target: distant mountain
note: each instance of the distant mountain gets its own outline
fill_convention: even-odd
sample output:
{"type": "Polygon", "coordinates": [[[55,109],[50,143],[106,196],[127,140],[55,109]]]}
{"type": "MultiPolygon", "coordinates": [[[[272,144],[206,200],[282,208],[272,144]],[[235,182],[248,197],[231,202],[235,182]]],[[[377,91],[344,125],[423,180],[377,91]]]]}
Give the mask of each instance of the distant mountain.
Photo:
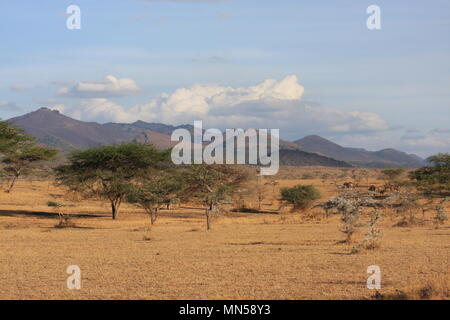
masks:
{"type": "Polygon", "coordinates": [[[280,165],[293,166],[315,166],[338,167],[344,167],[346,168],[354,166],[349,163],[344,161],[340,161],[332,158],[320,155],[316,153],[301,151],[302,150],[284,149],[280,145],[280,165]]]}
{"type": "Polygon", "coordinates": [[[169,135],[162,134],[158,132],[148,130],[144,130],[136,137],[135,137],[134,141],[144,144],[152,144],[156,147],[160,149],[167,149],[175,146],[178,143],[172,141],[169,135]]]}
{"type": "Polygon", "coordinates": [[[134,136],[124,131],[115,130],[94,122],[86,122],[75,120],[60,113],[46,108],[41,108],[36,111],[8,120],[11,123],[21,128],[27,133],[35,137],[39,142],[65,151],[69,151],[107,144],[121,143],[133,140],[134,136]]]}
{"type": "Polygon", "coordinates": [[[399,167],[406,168],[416,168],[424,165],[424,161],[419,157],[415,155],[409,154],[393,149],[386,149],[378,151],[369,151],[359,148],[350,148],[344,147],[317,135],[311,135],[295,141],[293,142],[300,146],[305,150],[316,153],[353,164],[353,166],[375,168],[395,168],[399,167]]]}
{"type": "MultiPolygon", "coordinates": [[[[57,148],[65,152],[97,146],[135,141],[142,143],[150,143],[159,148],[170,148],[177,143],[171,141],[170,136],[174,129],[183,128],[193,132],[193,125],[174,126],[156,123],[148,123],[141,120],[130,124],[116,123],[99,124],[94,122],[86,122],[73,119],[58,112],[45,108],[41,108],[36,111],[7,120],[11,123],[21,128],[27,133],[35,137],[40,143],[57,148]]],[[[345,161],[338,160],[306,150],[302,147],[292,142],[280,140],[280,161],[282,165],[304,166],[317,165],[337,167],[348,167],[353,166],[345,161]]]]}
{"type": "Polygon", "coordinates": [[[177,143],[171,141],[170,136],[164,133],[168,130],[162,126],[171,127],[166,125],[156,126],[152,126],[159,130],[152,130],[146,129],[145,125],[143,125],[147,123],[140,121],[134,123],[129,124],[117,123],[109,123],[103,124],[103,126],[112,130],[121,131],[132,137],[131,141],[136,141],[142,143],[152,144],[161,149],[165,149],[173,147],[177,143]]]}
{"type": "Polygon", "coordinates": [[[193,125],[188,124],[176,126],[169,125],[158,123],[149,123],[139,120],[131,124],[133,127],[156,132],[170,136],[171,136],[172,132],[177,129],[186,129],[192,133],[194,128],[193,125]]]}

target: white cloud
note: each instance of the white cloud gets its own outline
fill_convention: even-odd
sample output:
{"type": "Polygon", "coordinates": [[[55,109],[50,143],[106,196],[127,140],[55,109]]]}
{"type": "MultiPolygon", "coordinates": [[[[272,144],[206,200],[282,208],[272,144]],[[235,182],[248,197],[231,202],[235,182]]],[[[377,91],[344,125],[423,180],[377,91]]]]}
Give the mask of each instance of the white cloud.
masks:
{"type": "Polygon", "coordinates": [[[180,124],[191,123],[195,120],[203,120],[206,126],[223,129],[237,127],[250,128],[280,128],[285,135],[297,135],[292,138],[299,138],[302,134],[309,133],[335,132],[339,133],[358,132],[375,132],[389,129],[388,123],[377,114],[366,112],[350,112],[303,103],[301,99],[305,89],[299,84],[297,76],[288,76],[281,80],[268,79],[254,86],[235,88],[216,85],[194,85],[188,88],[180,88],[169,94],[164,93],[157,96],[146,103],[126,108],[103,98],[83,100],[79,106],[65,111],[67,114],[82,120],[125,122],[140,120],[151,122],[160,122],[170,124],[180,124]]]}
{"type": "Polygon", "coordinates": [[[138,94],[141,90],[134,80],[130,78],[122,78],[120,79],[108,74],[101,82],[96,82],[82,81],[78,83],[71,87],[63,87],[58,90],[57,94],[61,96],[84,97],[91,97],[96,98],[101,97],[126,96],[138,94]]]}
{"type": "Polygon", "coordinates": [[[55,104],[57,105],[48,106],[47,108],[51,110],[57,111],[61,113],[65,113],[65,112],[70,109],[69,108],[63,104],[55,104]]]}
{"type": "Polygon", "coordinates": [[[334,108],[324,107],[317,103],[301,101],[304,90],[296,76],[289,76],[279,80],[269,79],[253,86],[236,88],[226,86],[197,84],[190,87],[177,89],[170,93],[163,93],[142,104],[138,104],[127,108],[105,98],[82,99],[79,104],[72,107],[60,104],[50,107],[72,117],[85,121],[112,122],[132,122],[138,120],[171,124],[192,124],[194,120],[203,120],[205,128],[259,128],[280,129],[283,138],[293,140],[308,134],[320,134],[342,145],[352,147],[362,147],[372,150],[395,148],[408,152],[416,153],[425,157],[435,153],[450,150],[450,129],[440,128],[424,133],[416,129],[400,128],[394,129],[379,115],[373,112],[345,111],[334,108]]]}
{"type": "Polygon", "coordinates": [[[201,119],[210,126],[221,128],[228,127],[238,127],[279,128],[287,132],[291,131],[302,132],[310,130],[321,132],[379,131],[388,129],[388,123],[377,114],[366,112],[348,112],[300,102],[305,89],[299,84],[297,76],[289,76],[279,81],[270,79],[254,86],[239,88],[235,88],[213,85],[195,85],[189,88],[181,88],[176,90],[171,94],[162,94],[144,104],[134,106],[129,110],[133,115],[145,121],[160,121],[166,123],[179,124],[201,119]]]}
{"type": "Polygon", "coordinates": [[[79,120],[86,121],[90,121],[94,120],[102,123],[107,122],[130,122],[136,120],[131,114],[127,112],[119,105],[115,103],[104,98],[94,98],[92,99],[82,100],[80,104],[77,108],[67,110],[66,112],[72,117],[79,120]]]}

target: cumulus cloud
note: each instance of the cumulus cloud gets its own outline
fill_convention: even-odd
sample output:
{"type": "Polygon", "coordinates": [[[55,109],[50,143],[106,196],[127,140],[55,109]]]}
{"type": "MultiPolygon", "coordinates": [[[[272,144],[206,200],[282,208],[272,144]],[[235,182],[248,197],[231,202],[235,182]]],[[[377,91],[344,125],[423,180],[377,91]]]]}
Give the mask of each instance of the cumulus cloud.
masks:
{"type": "Polygon", "coordinates": [[[162,94],[144,104],[133,107],[131,111],[139,114],[148,119],[157,119],[174,122],[187,118],[192,119],[201,116],[206,117],[212,112],[223,110],[230,115],[237,112],[237,105],[254,101],[263,101],[268,99],[287,100],[299,100],[304,91],[303,87],[299,85],[295,76],[290,76],[280,81],[272,80],[266,80],[258,85],[244,88],[236,88],[213,85],[195,85],[189,88],[181,88],[176,90],[171,94],[162,94]]]}
{"type": "Polygon", "coordinates": [[[70,116],[76,119],[84,121],[89,121],[94,120],[102,123],[109,122],[130,122],[136,120],[131,114],[127,112],[119,105],[107,99],[103,98],[94,98],[92,99],[88,99],[81,101],[80,105],[76,108],[72,109],[66,109],[65,113],[69,113],[70,116]]]}
{"type": "Polygon", "coordinates": [[[104,98],[99,98],[83,100],[79,106],[65,111],[65,113],[82,120],[93,120],[101,122],[128,122],[139,120],[172,124],[180,124],[191,123],[195,120],[203,120],[206,126],[223,129],[239,127],[246,128],[280,128],[285,135],[292,135],[292,138],[297,138],[304,134],[329,132],[342,134],[352,132],[375,132],[389,129],[388,123],[377,114],[368,112],[349,112],[325,107],[312,103],[305,103],[300,100],[305,90],[299,83],[298,78],[293,75],[280,80],[269,79],[253,86],[237,88],[215,85],[194,85],[190,87],[177,89],[170,94],[164,93],[157,96],[145,103],[126,108],[104,98]]]}
{"type": "Polygon", "coordinates": [[[202,120],[205,127],[222,129],[229,128],[257,128],[280,129],[282,138],[293,140],[308,134],[320,134],[342,145],[352,147],[363,147],[373,150],[388,148],[396,148],[407,152],[416,153],[424,157],[439,152],[450,150],[450,128],[440,128],[425,132],[412,128],[395,128],[389,125],[386,120],[376,113],[371,112],[349,111],[322,106],[315,102],[302,101],[304,90],[296,76],[288,76],[280,80],[269,79],[252,86],[235,88],[226,86],[197,84],[190,87],[176,89],[170,93],[161,93],[145,103],[126,107],[103,97],[83,99],[77,104],[70,107],[62,104],[55,104],[49,108],[59,111],[74,118],[85,121],[130,123],[139,120],[177,125],[191,123],[195,120],[202,120]]]}
{"type": "Polygon", "coordinates": [[[134,95],[140,93],[141,90],[134,80],[130,78],[117,78],[111,75],[107,75],[102,81],[98,82],[82,81],[70,87],[61,87],[57,93],[60,96],[66,96],[87,98],[114,97],[134,95]]]}
{"type": "Polygon", "coordinates": [[[321,132],[347,132],[356,131],[360,132],[385,130],[389,127],[386,121],[377,114],[366,112],[348,112],[301,102],[301,98],[305,89],[300,85],[296,76],[288,76],[281,80],[268,79],[254,86],[240,88],[236,88],[213,85],[195,85],[189,88],[180,88],[169,94],[162,94],[144,104],[134,106],[129,110],[132,114],[146,121],[159,121],[167,123],[179,124],[201,119],[210,126],[221,128],[230,127],[280,128],[287,132],[291,131],[302,132],[310,131],[321,132]]]}
{"type": "Polygon", "coordinates": [[[51,110],[57,111],[61,113],[64,113],[69,110],[69,108],[63,104],[56,104],[54,105],[46,107],[51,110]]]}

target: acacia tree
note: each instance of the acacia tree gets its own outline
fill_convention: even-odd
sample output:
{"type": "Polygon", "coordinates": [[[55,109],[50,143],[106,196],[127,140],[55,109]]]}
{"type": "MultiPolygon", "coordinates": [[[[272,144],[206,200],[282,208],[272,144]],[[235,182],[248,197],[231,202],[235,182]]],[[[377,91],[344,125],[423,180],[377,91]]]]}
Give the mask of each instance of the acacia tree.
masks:
{"type": "Polygon", "coordinates": [[[205,213],[207,230],[211,230],[211,219],[213,214],[219,210],[221,204],[224,200],[228,200],[230,195],[238,190],[238,187],[248,180],[248,172],[241,167],[236,165],[220,165],[216,164],[212,165],[205,164],[193,165],[189,167],[185,174],[185,179],[187,186],[186,192],[200,199],[205,207],[205,213]]]}
{"type": "Polygon", "coordinates": [[[131,187],[127,195],[127,200],[140,206],[150,215],[152,225],[155,223],[158,217],[159,209],[169,201],[175,198],[178,198],[185,187],[183,183],[179,171],[173,170],[148,170],[137,179],[137,183],[131,187]]]}
{"type": "Polygon", "coordinates": [[[57,184],[65,186],[72,192],[76,192],[87,198],[94,198],[107,199],[111,203],[112,219],[118,219],[119,209],[122,202],[133,187],[139,177],[148,169],[162,167],[168,164],[169,159],[169,150],[160,151],[151,145],[146,145],[133,142],[120,145],[96,147],[81,151],[76,151],[70,154],[67,164],[55,168],[56,178],[57,184]]]}
{"type": "Polygon", "coordinates": [[[430,157],[426,160],[430,163],[430,166],[423,167],[414,171],[410,174],[410,178],[415,181],[419,189],[428,194],[450,194],[450,153],[441,153],[430,157]]]}
{"type": "Polygon", "coordinates": [[[0,144],[1,162],[5,165],[3,169],[4,173],[10,178],[6,192],[11,192],[17,179],[22,175],[31,173],[38,165],[44,161],[49,161],[55,159],[58,153],[57,150],[38,145],[34,138],[28,135],[24,134],[22,130],[13,126],[6,122],[0,121],[0,144]]]}
{"type": "Polygon", "coordinates": [[[8,123],[4,121],[0,121],[0,151],[2,154],[6,151],[13,149],[15,147],[20,143],[30,140],[29,136],[23,134],[22,130],[16,127],[12,126],[8,123]]]}

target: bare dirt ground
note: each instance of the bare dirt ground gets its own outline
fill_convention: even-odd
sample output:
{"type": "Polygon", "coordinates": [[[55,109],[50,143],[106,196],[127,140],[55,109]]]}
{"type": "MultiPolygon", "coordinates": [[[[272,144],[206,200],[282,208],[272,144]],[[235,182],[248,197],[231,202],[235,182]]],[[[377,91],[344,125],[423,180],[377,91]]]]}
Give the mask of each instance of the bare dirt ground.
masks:
{"type": "MultiPolygon", "coordinates": [[[[62,192],[47,182],[20,181],[11,195],[0,191],[0,299],[370,299],[375,293],[366,288],[367,266],[379,265],[382,275],[382,294],[398,294],[399,290],[408,293],[410,298],[418,298],[413,293],[430,285],[441,290],[432,298],[448,299],[449,274],[450,226],[448,222],[436,229],[432,223],[407,228],[393,227],[396,217],[384,216],[380,227],[384,235],[379,249],[350,254],[351,246],[338,243],[344,236],[339,230],[340,224],[339,217],[307,219],[309,213],[257,214],[229,213],[215,219],[212,230],[206,232],[202,209],[187,205],[165,212],[151,228],[149,217],[136,207],[123,204],[119,220],[113,221],[110,216],[108,203],[100,201],[68,201],[61,198],[62,192]],[[63,209],[74,216],[75,228],[54,228],[59,216],[45,203],[56,199],[72,206],[63,209]],[[77,264],[81,268],[82,290],[68,290],[66,267],[77,264]]],[[[312,183],[320,189],[325,200],[336,194],[337,190],[327,177],[308,179],[299,178],[302,173],[287,172],[277,186],[270,188],[262,206],[267,212],[279,210],[276,196],[280,187],[312,183]]],[[[371,183],[381,183],[373,178],[371,183]]]]}

